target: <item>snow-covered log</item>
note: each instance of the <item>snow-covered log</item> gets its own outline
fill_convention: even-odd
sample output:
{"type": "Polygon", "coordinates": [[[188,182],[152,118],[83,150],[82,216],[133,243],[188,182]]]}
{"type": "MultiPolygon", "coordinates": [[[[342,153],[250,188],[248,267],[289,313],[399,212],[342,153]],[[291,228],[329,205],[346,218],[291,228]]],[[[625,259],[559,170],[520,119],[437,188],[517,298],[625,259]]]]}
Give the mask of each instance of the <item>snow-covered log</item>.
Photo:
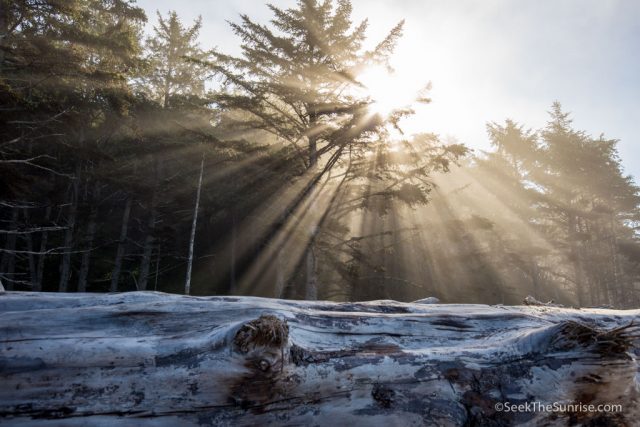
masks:
{"type": "Polygon", "coordinates": [[[250,297],[189,297],[150,292],[114,294],[57,294],[7,292],[0,295],[0,424],[15,426],[64,425],[190,426],[317,425],[386,426],[639,425],[637,337],[640,310],[572,309],[541,306],[504,306],[400,303],[393,301],[342,303],[279,300],[250,297]],[[608,412],[585,411],[587,405],[623,405],[608,412]],[[540,405],[555,405],[564,412],[543,411],[540,405]],[[531,405],[516,413],[516,404],[531,405]]]}

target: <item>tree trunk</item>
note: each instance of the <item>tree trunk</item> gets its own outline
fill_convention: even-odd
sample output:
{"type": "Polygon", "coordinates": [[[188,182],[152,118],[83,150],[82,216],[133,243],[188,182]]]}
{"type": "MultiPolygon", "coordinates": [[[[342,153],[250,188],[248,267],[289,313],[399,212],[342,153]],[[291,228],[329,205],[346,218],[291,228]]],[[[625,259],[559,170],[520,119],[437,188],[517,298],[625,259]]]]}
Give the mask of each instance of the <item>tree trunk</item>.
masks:
{"type": "Polygon", "coordinates": [[[6,41],[8,37],[9,27],[9,0],[0,0],[0,75],[4,69],[5,55],[5,51],[7,43],[6,41]]]}
{"type": "MultiPolygon", "coordinates": [[[[12,290],[14,285],[15,259],[16,242],[17,234],[7,234],[5,246],[0,263],[0,275],[4,280],[7,290],[12,290]]],[[[15,230],[18,228],[19,208],[13,208],[12,215],[9,225],[9,230],[15,230]]]]}
{"type": "Polygon", "coordinates": [[[275,298],[283,298],[286,285],[286,273],[285,275],[286,267],[286,263],[284,251],[284,248],[280,247],[277,251],[276,260],[276,275],[275,294],[275,298]]]}
{"type": "Polygon", "coordinates": [[[543,298],[540,293],[540,270],[538,266],[537,261],[533,256],[529,261],[530,263],[530,271],[532,286],[532,290],[534,298],[539,299],[543,298]]]}
{"type": "Polygon", "coordinates": [[[305,299],[310,300],[317,300],[318,296],[317,269],[317,263],[315,251],[314,246],[314,242],[312,241],[307,249],[306,254],[306,278],[305,295],[305,299]]]}
{"type": "MultiPolygon", "coordinates": [[[[33,291],[38,292],[42,290],[42,283],[44,272],[45,263],[46,255],[46,251],[48,240],[48,231],[44,230],[41,235],[40,247],[38,259],[37,264],[37,276],[36,281],[33,287],[33,291]]],[[[45,222],[49,222],[51,216],[52,208],[50,204],[46,209],[45,214],[45,222]]]]}
{"type": "Polygon", "coordinates": [[[188,258],[187,265],[187,270],[185,282],[185,294],[190,295],[192,269],[194,253],[194,247],[197,224],[198,213],[202,183],[205,157],[203,153],[201,164],[197,188],[191,232],[190,237],[188,258]]]}
{"type": "Polygon", "coordinates": [[[214,425],[229,426],[271,425],[358,426],[633,426],[640,417],[638,349],[632,338],[639,330],[629,324],[640,319],[640,311],[580,310],[548,307],[418,304],[383,301],[344,303],[275,300],[249,297],[193,297],[145,292],[103,295],[8,293],[0,295],[0,377],[0,423],[22,426],[56,425],[73,426],[95,425],[178,426],[214,425]],[[513,405],[623,405],[619,411],[595,412],[581,409],[559,412],[536,410],[506,411],[513,405]]]}
{"type": "Polygon", "coordinates": [[[146,290],[149,277],[149,273],[155,240],[155,230],[157,219],[157,189],[155,189],[151,201],[151,208],[147,224],[147,232],[144,243],[144,246],[140,269],[140,278],[138,282],[138,290],[146,290]]]}
{"type": "Polygon", "coordinates": [[[151,265],[154,245],[156,240],[156,226],[158,214],[157,208],[162,174],[162,169],[163,161],[156,157],[155,160],[152,155],[148,157],[154,162],[155,168],[155,181],[153,186],[152,195],[150,203],[150,213],[147,221],[146,234],[144,241],[143,254],[140,266],[140,274],[139,279],[136,284],[137,290],[146,290],[149,277],[149,272],[151,265]]]}
{"type": "MultiPolygon", "coordinates": [[[[312,222],[309,231],[309,242],[306,249],[305,260],[306,267],[305,270],[306,275],[305,286],[305,299],[310,300],[318,300],[318,277],[317,270],[316,241],[319,223],[312,222]]],[[[309,208],[310,212],[316,212],[316,200],[312,200],[309,208]]],[[[310,197],[314,197],[312,194],[310,197]]]]}
{"type": "Polygon", "coordinates": [[[317,146],[317,138],[314,136],[310,136],[308,137],[309,147],[309,164],[310,168],[314,168],[317,164],[318,159],[317,146]]]}
{"type": "Polygon", "coordinates": [[[33,242],[33,237],[31,233],[23,235],[28,253],[27,256],[29,273],[30,281],[30,286],[32,290],[36,290],[37,276],[37,265],[35,259],[34,249],[33,242]]]}
{"type": "Polygon", "coordinates": [[[571,261],[574,270],[576,290],[576,294],[579,308],[586,304],[586,299],[584,290],[585,284],[585,279],[581,259],[581,254],[577,244],[576,225],[577,218],[573,214],[569,213],[568,224],[568,233],[571,261]]]}
{"type": "Polygon", "coordinates": [[[82,255],[81,267],[79,273],[78,288],[78,292],[86,292],[87,286],[87,281],[89,272],[91,257],[91,253],[93,249],[93,242],[96,234],[97,224],[98,205],[100,200],[100,186],[97,182],[94,187],[93,203],[90,211],[85,238],[85,244],[84,251],[82,255]]]}
{"type": "MultiPolygon", "coordinates": [[[[285,289],[287,284],[287,276],[288,278],[286,252],[285,245],[278,238],[272,242],[275,247],[272,253],[276,251],[275,270],[275,275],[274,298],[284,298],[285,289]]],[[[284,227],[290,214],[287,209],[284,209],[279,218],[279,227],[284,227]]]]}
{"type": "MultiPolygon", "coordinates": [[[[31,289],[35,291],[38,274],[37,276],[37,266],[36,266],[32,233],[27,233],[23,235],[25,241],[28,254],[27,255],[31,289]]],[[[28,209],[24,209],[23,214],[25,222],[25,227],[31,228],[29,220],[29,214],[28,209]]]]}
{"type": "Polygon", "coordinates": [[[230,295],[234,295],[238,293],[237,284],[236,271],[237,255],[236,257],[237,245],[237,232],[236,215],[234,211],[232,214],[231,235],[230,252],[230,285],[229,287],[230,291],[230,295]]]}
{"type": "Polygon", "coordinates": [[[156,266],[154,280],[154,291],[157,291],[158,282],[160,269],[159,268],[161,257],[161,249],[160,244],[158,244],[156,250],[156,266]]]}
{"type": "Polygon", "coordinates": [[[621,266],[618,254],[618,245],[616,229],[616,222],[614,213],[612,212],[609,216],[609,227],[610,233],[608,249],[610,254],[612,274],[613,278],[613,286],[615,295],[613,300],[616,307],[628,307],[630,302],[633,298],[633,296],[628,294],[623,282],[623,270],[621,266]]]}
{"type": "Polygon", "coordinates": [[[117,292],[119,279],[125,252],[128,230],[128,226],[132,202],[131,197],[127,196],[123,214],[121,227],[118,245],[114,265],[114,269],[112,275],[110,289],[111,292],[117,292]]]}
{"type": "Polygon", "coordinates": [[[71,257],[73,249],[73,240],[77,214],[79,185],[79,173],[77,173],[72,186],[72,190],[71,201],[67,221],[67,228],[65,232],[64,243],[64,251],[60,267],[60,275],[58,288],[59,292],[65,292],[67,291],[71,270],[71,257]]]}

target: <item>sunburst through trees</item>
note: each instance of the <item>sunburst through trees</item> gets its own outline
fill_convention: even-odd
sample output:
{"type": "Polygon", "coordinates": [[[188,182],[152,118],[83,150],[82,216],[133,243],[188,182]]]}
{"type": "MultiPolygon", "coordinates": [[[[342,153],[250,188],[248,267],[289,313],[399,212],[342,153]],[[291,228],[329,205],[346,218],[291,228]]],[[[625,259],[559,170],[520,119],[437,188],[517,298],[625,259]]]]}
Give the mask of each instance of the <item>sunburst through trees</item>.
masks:
{"type": "Polygon", "coordinates": [[[447,301],[516,303],[527,295],[579,305],[638,305],[640,265],[638,190],[631,177],[623,176],[615,141],[574,130],[568,115],[555,103],[547,127],[534,132],[511,120],[487,125],[491,151],[471,153],[464,145],[429,132],[429,122],[415,135],[404,134],[403,122],[419,104],[429,104],[428,68],[423,82],[405,78],[407,70],[392,68],[394,49],[402,36],[403,21],[373,43],[365,22],[352,22],[352,2],[303,0],[290,9],[269,6],[271,21],[263,23],[243,14],[229,25],[241,49],[206,49],[197,42],[203,22],[183,23],[176,12],[159,13],[150,37],[143,36],[145,13],[126,0],[0,1],[0,99],[1,237],[0,279],[8,289],[92,291],[158,290],[183,293],[185,286],[194,294],[226,293],[313,299],[416,299],[430,294],[447,301]]]}

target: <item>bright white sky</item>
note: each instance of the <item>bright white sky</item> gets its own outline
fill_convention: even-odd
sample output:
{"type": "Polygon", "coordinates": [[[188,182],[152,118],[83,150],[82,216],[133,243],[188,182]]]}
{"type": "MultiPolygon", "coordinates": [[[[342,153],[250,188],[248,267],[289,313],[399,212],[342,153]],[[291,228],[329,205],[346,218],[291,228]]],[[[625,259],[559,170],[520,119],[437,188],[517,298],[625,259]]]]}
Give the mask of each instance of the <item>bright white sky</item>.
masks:
{"type": "MultiPolygon", "coordinates": [[[[397,49],[393,62],[404,83],[432,81],[431,104],[419,108],[418,114],[404,125],[408,132],[427,131],[454,138],[476,149],[487,149],[486,123],[511,118],[534,129],[544,126],[552,101],[557,100],[573,115],[575,127],[597,136],[603,132],[607,138],[620,139],[619,149],[627,173],[640,177],[640,1],[630,0],[353,0],[355,22],[369,17],[369,41],[375,45],[401,18],[406,20],[404,36],[397,49]]],[[[238,53],[238,41],[225,21],[238,21],[239,13],[245,13],[257,21],[266,22],[272,17],[263,0],[139,0],[138,4],[146,10],[151,26],[155,21],[155,11],[176,10],[186,24],[199,15],[204,17],[200,40],[203,48],[217,47],[223,52],[238,53]]],[[[278,7],[294,6],[295,0],[271,0],[278,7]]]]}

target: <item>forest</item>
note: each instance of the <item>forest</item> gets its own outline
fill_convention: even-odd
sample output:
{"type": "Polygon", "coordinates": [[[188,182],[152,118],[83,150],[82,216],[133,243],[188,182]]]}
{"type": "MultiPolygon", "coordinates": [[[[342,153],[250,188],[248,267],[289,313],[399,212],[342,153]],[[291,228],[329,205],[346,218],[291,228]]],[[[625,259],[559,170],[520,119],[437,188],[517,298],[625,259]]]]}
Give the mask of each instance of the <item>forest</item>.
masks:
{"type": "Polygon", "coordinates": [[[408,132],[405,121],[436,102],[428,69],[420,86],[406,92],[391,61],[406,28],[403,20],[384,33],[368,31],[369,20],[356,20],[351,0],[300,0],[290,8],[268,3],[269,21],[243,14],[226,23],[237,45],[203,46],[203,19],[185,20],[175,11],[150,13],[132,0],[0,0],[0,425],[249,426],[257,425],[450,426],[634,426],[640,416],[640,188],[625,170],[618,139],[580,129],[569,106],[550,98],[543,127],[503,116],[486,123],[486,150],[432,131],[426,122],[420,132],[408,132]]]}
{"type": "Polygon", "coordinates": [[[624,174],[614,139],[590,135],[574,127],[569,109],[550,99],[547,125],[539,130],[504,117],[486,125],[491,150],[478,151],[428,132],[406,136],[400,125],[402,117],[412,114],[412,103],[429,103],[428,85],[405,105],[389,105],[359,78],[369,70],[388,70],[388,59],[403,31],[402,21],[369,50],[363,49],[367,23],[351,23],[351,2],[302,1],[297,9],[271,8],[274,20],[266,26],[245,15],[229,25],[242,49],[238,57],[219,49],[205,50],[197,43],[202,21],[183,22],[175,12],[147,17],[142,9],[125,0],[3,1],[1,10],[0,83],[0,171],[0,279],[7,290],[78,292],[112,292],[150,290],[197,295],[226,294],[343,301],[382,299],[409,301],[431,295],[445,302],[518,303],[527,295],[575,306],[639,307],[640,291],[639,190],[632,177],[624,174]],[[154,26],[152,36],[142,32],[148,18],[154,26]]]}

